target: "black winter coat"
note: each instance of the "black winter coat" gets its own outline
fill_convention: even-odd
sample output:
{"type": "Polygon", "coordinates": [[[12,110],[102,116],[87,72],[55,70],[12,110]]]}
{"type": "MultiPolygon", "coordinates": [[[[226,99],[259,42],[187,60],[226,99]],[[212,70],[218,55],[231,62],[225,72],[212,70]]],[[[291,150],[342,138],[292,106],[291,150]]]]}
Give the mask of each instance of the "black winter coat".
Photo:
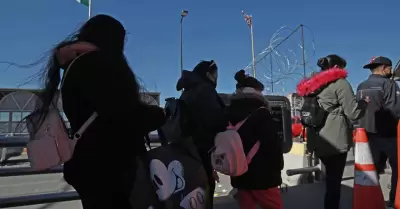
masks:
{"type": "Polygon", "coordinates": [[[281,175],[281,171],[284,165],[282,149],[282,142],[279,138],[276,131],[279,129],[275,127],[277,124],[273,122],[272,117],[268,108],[259,108],[263,106],[268,106],[265,99],[264,101],[261,97],[242,94],[237,94],[231,97],[230,105],[227,109],[226,114],[230,122],[234,125],[241,121],[250,115],[250,116],[238,131],[243,143],[243,147],[246,155],[259,139],[260,143],[260,147],[257,153],[253,158],[249,166],[249,170],[241,176],[235,177],[231,177],[231,183],[234,188],[250,190],[263,190],[279,186],[282,182],[281,175]]]}
{"type": "Polygon", "coordinates": [[[73,134],[77,131],[93,112],[97,112],[98,116],[83,134],[77,143],[72,159],[64,164],[64,176],[67,182],[71,184],[76,188],[83,186],[88,189],[96,190],[97,187],[106,187],[122,193],[130,192],[131,184],[134,180],[135,172],[135,157],[142,154],[146,151],[144,141],[145,134],[160,127],[166,121],[162,108],[143,104],[135,96],[134,92],[135,78],[130,69],[122,65],[123,59],[113,57],[100,51],[96,51],[84,55],[78,58],[72,65],[66,76],[61,92],[64,112],[69,120],[73,134]]]}
{"type": "Polygon", "coordinates": [[[214,83],[205,80],[195,73],[188,71],[183,71],[182,77],[178,80],[177,87],[177,91],[184,89],[181,97],[189,107],[190,113],[190,117],[194,126],[192,133],[193,140],[205,164],[206,170],[210,171],[211,162],[209,158],[209,151],[214,145],[214,139],[217,133],[224,131],[227,125],[223,112],[225,106],[215,89],[214,83]]]}

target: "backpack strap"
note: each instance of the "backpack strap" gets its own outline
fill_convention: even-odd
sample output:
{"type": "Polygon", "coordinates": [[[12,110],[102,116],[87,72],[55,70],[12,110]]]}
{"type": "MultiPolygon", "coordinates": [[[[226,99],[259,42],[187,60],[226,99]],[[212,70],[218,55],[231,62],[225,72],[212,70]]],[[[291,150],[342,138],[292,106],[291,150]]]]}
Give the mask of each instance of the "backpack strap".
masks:
{"type": "MultiPolygon", "coordinates": [[[[82,135],[86,130],[94,121],[97,117],[98,116],[97,112],[94,112],[85,122],[78,130],[73,136],[73,140],[77,140],[81,138],[82,135]]],[[[93,51],[89,51],[81,54],[74,58],[67,68],[61,81],[60,88],[62,87],[65,79],[68,73],[72,66],[75,62],[77,60],[84,55],[93,51]]]]}
{"type": "Polygon", "coordinates": [[[60,88],[60,90],[63,85],[65,79],[72,66],[75,62],[77,60],[84,55],[89,53],[93,51],[88,51],[90,52],[86,52],[79,55],[73,59],[65,71],[64,75],[61,81],[60,88]]]}
{"type": "Polygon", "coordinates": [[[93,122],[97,117],[98,116],[97,112],[94,112],[85,122],[78,130],[78,131],[74,134],[73,139],[76,140],[80,139],[82,135],[89,126],[89,125],[93,123],[93,122]]]}
{"type": "MultiPolygon", "coordinates": [[[[257,153],[260,147],[260,142],[258,139],[257,142],[253,146],[249,152],[246,157],[248,165],[249,164],[250,164],[253,158],[257,153]]],[[[228,130],[229,129],[233,129],[237,131],[246,121],[251,115],[261,109],[266,109],[266,107],[262,106],[252,113],[247,117],[243,120],[238,123],[234,126],[229,122],[228,130]]]]}
{"type": "Polygon", "coordinates": [[[252,113],[247,117],[241,121],[236,124],[237,125],[232,125],[232,123],[230,122],[228,122],[228,126],[227,129],[235,130],[238,131],[242,125],[246,122],[248,118],[256,112],[261,109],[267,109],[267,108],[263,106],[261,107],[260,107],[252,113]]]}
{"type": "Polygon", "coordinates": [[[145,136],[145,140],[147,147],[148,145],[149,150],[153,149],[151,147],[151,142],[149,134],[146,134],[145,136]]]}
{"type": "Polygon", "coordinates": [[[259,149],[260,145],[260,141],[257,141],[254,146],[253,146],[249,152],[246,157],[248,165],[249,164],[250,164],[254,156],[255,156],[259,149]]]}
{"type": "Polygon", "coordinates": [[[233,124],[230,122],[228,122],[228,126],[227,129],[236,130],[237,132],[244,123],[245,123],[248,118],[247,116],[245,119],[239,122],[235,125],[231,125],[233,124]]]}

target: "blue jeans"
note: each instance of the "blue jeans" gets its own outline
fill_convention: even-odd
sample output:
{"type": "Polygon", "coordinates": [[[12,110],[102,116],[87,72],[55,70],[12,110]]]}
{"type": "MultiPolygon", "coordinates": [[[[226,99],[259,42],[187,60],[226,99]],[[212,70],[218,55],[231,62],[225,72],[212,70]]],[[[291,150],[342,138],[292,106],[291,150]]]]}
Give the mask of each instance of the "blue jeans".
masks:
{"type": "Polygon", "coordinates": [[[390,164],[392,170],[391,183],[391,189],[389,195],[389,200],[394,202],[396,194],[397,182],[398,175],[397,152],[397,139],[396,137],[390,138],[384,138],[372,135],[368,135],[368,138],[373,159],[377,170],[382,170],[385,165],[382,160],[381,158],[386,156],[389,160],[389,164],[390,164]]]}

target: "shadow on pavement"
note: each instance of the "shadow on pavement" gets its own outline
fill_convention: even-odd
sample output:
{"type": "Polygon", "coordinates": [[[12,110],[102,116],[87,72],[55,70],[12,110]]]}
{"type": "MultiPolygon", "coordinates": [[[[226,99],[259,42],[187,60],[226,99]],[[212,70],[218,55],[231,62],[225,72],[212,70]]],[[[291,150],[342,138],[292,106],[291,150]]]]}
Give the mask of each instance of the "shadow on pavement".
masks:
{"type": "MultiPolygon", "coordinates": [[[[325,187],[323,183],[316,183],[314,184],[306,184],[297,186],[289,187],[288,188],[287,192],[282,192],[282,196],[284,203],[284,209],[319,209],[323,208],[324,195],[325,187]]],[[[214,200],[215,209],[239,209],[238,204],[231,196],[225,196],[223,197],[216,197],[214,200]]],[[[345,185],[342,185],[341,196],[341,209],[352,209],[352,193],[353,189],[345,185]]]]}

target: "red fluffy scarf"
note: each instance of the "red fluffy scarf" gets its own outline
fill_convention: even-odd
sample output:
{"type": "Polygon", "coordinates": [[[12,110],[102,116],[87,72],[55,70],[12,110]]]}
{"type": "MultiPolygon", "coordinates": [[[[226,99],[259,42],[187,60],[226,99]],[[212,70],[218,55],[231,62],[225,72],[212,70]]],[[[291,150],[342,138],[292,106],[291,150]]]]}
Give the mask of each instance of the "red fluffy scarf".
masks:
{"type": "Polygon", "coordinates": [[[309,94],[314,92],[325,85],[337,80],[340,79],[346,78],[348,74],[346,70],[338,68],[332,68],[318,73],[314,75],[310,78],[307,78],[303,80],[298,84],[296,89],[299,96],[304,96],[309,95],[309,94]]]}

